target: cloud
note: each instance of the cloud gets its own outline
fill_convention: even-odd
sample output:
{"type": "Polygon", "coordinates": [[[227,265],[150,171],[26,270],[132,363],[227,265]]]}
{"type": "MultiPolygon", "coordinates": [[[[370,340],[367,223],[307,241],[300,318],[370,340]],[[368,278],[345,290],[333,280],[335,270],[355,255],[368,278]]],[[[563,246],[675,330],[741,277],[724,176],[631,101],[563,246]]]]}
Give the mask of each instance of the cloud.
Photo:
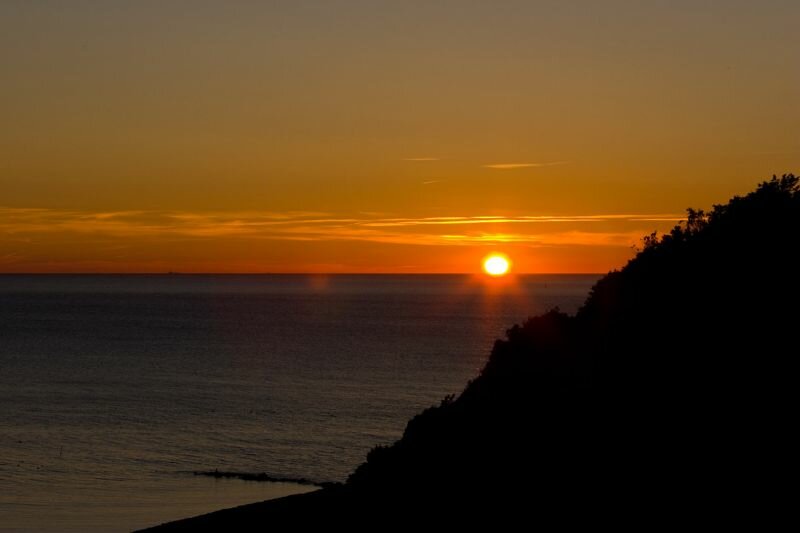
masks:
{"type": "Polygon", "coordinates": [[[63,239],[65,235],[86,239],[103,239],[108,247],[108,239],[116,239],[117,244],[127,242],[184,240],[189,239],[231,239],[317,241],[364,241],[393,244],[450,246],[512,243],[542,246],[580,245],[593,246],[628,246],[653,229],[649,224],[643,230],[609,231],[606,224],[666,222],[672,223],[682,220],[684,216],[672,214],[632,214],[542,215],[508,216],[488,215],[420,217],[391,217],[378,213],[361,213],[351,216],[337,216],[329,213],[296,211],[278,212],[245,211],[237,212],[191,212],[127,210],[110,212],[30,208],[0,208],[0,243],[6,248],[3,252],[15,252],[21,240],[63,239]],[[587,231],[570,228],[565,231],[554,229],[563,224],[577,224],[597,231],[587,231]],[[512,233],[511,227],[520,228],[512,233]],[[522,230],[529,225],[530,231],[522,230]]]}
{"type": "Polygon", "coordinates": [[[442,236],[450,242],[464,245],[517,243],[535,246],[631,246],[641,240],[641,232],[595,232],[567,231],[543,234],[495,233],[486,233],[459,235],[448,235],[442,236]]]}
{"type": "Polygon", "coordinates": [[[661,215],[617,214],[606,214],[602,215],[564,215],[554,216],[548,215],[508,217],[498,216],[444,217],[400,218],[389,218],[362,222],[363,226],[376,227],[409,226],[442,225],[507,224],[563,223],[565,222],[578,223],[608,222],[617,220],[622,221],[660,221],[677,222],[686,218],[680,215],[668,214],[661,215]]]}
{"type": "Polygon", "coordinates": [[[403,161],[414,162],[427,162],[438,161],[442,160],[440,158],[428,157],[419,157],[417,158],[404,158],[403,161]]]}
{"type": "Polygon", "coordinates": [[[487,168],[501,170],[508,170],[524,168],[535,168],[553,166],[568,164],[568,161],[556,161],[554,162],[512,163],[496,163],[483,165],[484,168],[487,168]]]}

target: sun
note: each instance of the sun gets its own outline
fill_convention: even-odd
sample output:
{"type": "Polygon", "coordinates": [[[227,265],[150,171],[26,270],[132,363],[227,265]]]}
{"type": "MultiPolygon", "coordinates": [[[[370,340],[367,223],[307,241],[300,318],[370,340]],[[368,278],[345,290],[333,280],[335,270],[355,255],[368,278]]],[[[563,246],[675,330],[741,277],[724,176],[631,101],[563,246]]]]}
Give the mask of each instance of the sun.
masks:
{"type": "Polygon", "coordinates": [[[491,254],[484,259],[483,266],[485,272],[491,276],[498,277],[507,274],[510,268],[510,262],[508,258],[501,254],[491,254]]]}

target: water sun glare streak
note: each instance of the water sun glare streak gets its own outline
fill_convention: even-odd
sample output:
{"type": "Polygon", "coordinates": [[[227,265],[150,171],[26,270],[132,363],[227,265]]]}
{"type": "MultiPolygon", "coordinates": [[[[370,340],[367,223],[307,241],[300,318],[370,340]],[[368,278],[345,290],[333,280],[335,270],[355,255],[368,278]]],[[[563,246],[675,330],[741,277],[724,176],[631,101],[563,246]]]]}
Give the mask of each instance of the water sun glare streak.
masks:
{"type": "Polygon", "coordinates": [[[501,254],[491,254],[484,259],[483,264],[483,268],[486,273],[491,276],[496,277],[504,276],[509,272],[510,266],[510,260],[505,256],[501,254]]]}

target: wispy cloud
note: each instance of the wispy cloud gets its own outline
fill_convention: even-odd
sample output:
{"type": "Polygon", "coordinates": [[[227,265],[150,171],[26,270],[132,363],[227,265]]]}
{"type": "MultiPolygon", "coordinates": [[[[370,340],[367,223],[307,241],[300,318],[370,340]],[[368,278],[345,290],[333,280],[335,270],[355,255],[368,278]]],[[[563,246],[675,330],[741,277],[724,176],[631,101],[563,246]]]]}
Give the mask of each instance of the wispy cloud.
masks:
{"type": "Polygon", "coordinates": [[[401,218],[388,218],[362,222],[363,226],[374,227],[444,225],[506,224],[514,224],[523,223],[527,224],[542,223],[561,223],[565,222],[580,223],[605,222],[617,220],[622,221],[662,221],[675,222],[685,219],[682,215],[668,214],[645,215],[633,214],[605,214],[603,215],[561,215],[555,216],[549,215],[505,217],[501,216],[443,217],[401,218]]]}
{"type": "Polygon", "coordinates": [[[442,236],[453,244],[468,245],[514,243],[535,246],[630,246],[639,242],[641,238],[641,232],[634,231],[622,232],[595,232],[573,231],[563,231],[544,234],[498,233],[488,233],[449,235],[442,236]]]}
{"type": "Polygon", "coordinates": [[[430,185],[442,182],[446,180],[428,180],[422,182],[422,185],[430,185]]]}
{"type": "Polygon", "coordinates": [[[516,163],[495,163],[483,165],[484,168],[487,168],[501,170],[509,170],[525,168],[534,168],[554,166],[568,164],[568,161],[556,161],[552,162],[538,162],[516,163]]]}
{"type": "Polygon", "coordinates": [[[10,253],[21,239],[61,238],[66,235],[112,238],[122,242],[126,239],[156,240],[233,238],[240,239],[310,241],[363,241],[398,244],[451,246],[503,243],[515,243],[536,246],[585,245],[620,246],[636,243],[641,235],[652,229],[649,222],[672,223],[684,219],[680,214],[604,214],[503,216],[493,215],[419,217],[388,217],[379,213],[360,213],[349,217],[319,212],[264,212],[254,211],[232,212],[184,212],[135,210],[94,212],[75,210],[0,207],[0,241],[10,253]],[[612,222],[617,230],[620,223],[631,223],[646,230],[608,231],[612,222]],[[561,225],[576,224],[593,230],[557,229],[561,225]],[[523,230],[527,224],[531,230],[523,230]],[[520,230],[509,231],[512,227],[520,230]]]}
{"type": "Polygon", "coordinates": [[[440,161],[441,159],[442,158],[428,157],[417,157],[415,158],[404,158],[403,161],[416,162],[425,162],[440,161]]]}

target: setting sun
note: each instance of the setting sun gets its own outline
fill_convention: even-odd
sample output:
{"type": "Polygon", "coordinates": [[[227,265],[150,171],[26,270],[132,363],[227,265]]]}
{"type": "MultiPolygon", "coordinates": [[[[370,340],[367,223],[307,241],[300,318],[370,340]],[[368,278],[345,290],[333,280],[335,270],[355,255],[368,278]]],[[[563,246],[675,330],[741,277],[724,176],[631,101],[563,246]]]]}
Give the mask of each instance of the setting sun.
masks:
{"type": "Polygon", "coordinates": [[[500,254],[493,254],[484,259],[483,267],[486,273],[492,276],[502,276],[508,273],[510,266],[510,262],[508,258],[500,254]]]}

